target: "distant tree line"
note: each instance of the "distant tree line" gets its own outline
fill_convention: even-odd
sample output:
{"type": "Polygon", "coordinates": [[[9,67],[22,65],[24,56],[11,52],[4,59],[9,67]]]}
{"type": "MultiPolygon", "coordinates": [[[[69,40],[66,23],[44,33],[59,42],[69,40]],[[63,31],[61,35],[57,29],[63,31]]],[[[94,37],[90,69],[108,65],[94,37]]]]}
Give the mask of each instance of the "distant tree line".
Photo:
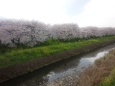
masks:
{"type": "Polygon", "coordinates": [[[41,22],[33,21],[14,20],[0,20],[0,45],[5,45],[11,47],[15,47],[19,44],[21,44],[29,46],[33,46],[37,44],[44,43],[42,42],[49,40],[47,39],[60,40],[66,40],[77,39],[77,38],[81,39],[85,38],[88,39],[92,37],[100,37],[104,36],[115,35],[115,28],[111,27],[102,28],[94,27],[89,26],[91,27],[78,28],[80,27],[76,24],[70,23],[66,24],[62,24],[48,25],[41,22]]]}

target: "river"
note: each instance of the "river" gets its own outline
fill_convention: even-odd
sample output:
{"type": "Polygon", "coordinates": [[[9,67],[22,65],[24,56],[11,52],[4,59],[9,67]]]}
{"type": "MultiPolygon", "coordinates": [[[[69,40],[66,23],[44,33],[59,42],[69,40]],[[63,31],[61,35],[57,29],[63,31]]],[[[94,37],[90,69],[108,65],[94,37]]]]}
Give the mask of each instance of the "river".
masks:
{"type": "Polygon", "coordinates": [[[66,59],[55,63],[47,66],[26,74],[10,80],[0,84],[0,86],[42,86],[43,84],[50,83],[57,80],[72,74],[79,74],[83,69],[88,67],[94,64],[95,60],[102,57],[106,54],[112,49],[115,48],[115,44],[110,44],[112,45],[109,45],[105,47],[98,49],[94,51],[89,52],[82,55],[79,55],[66,59]]]}

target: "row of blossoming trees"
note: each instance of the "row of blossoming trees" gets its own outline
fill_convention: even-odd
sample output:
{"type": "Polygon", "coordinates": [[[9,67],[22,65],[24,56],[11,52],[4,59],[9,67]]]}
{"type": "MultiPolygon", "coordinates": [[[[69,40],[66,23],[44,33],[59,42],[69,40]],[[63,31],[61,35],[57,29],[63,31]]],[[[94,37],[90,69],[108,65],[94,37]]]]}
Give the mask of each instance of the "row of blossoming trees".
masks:
{"type": "Polygon", "coordinates": [[[10,47],[15,47],[18,45],[16,44],[21,44],[29,46],[34,46],[34,45],[42,43],[48,39],[61,40],[67,40],[79,38],[87,38],[96,37],[100,37],[108,35],[115,35],[115,28],[110,27],[106,28],[89,27],[79,28],[77,24],[71,24],[73,23],[67,24],[58,24],[54,25],[50,26],[52,25],[47,25],[43,23],[34,21],[11,20],[0,20],[0,44],[9,46],[10,47]]]}

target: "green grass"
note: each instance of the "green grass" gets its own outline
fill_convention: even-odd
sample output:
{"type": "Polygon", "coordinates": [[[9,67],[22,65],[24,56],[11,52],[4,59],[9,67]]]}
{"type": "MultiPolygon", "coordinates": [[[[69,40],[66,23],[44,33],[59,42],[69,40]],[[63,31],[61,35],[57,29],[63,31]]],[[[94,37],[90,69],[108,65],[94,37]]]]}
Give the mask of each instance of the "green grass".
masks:
{"type": "Polygon", "coordinates": [[[55,40],[49,40],[42,45],[41,46],[37,46],[32,48],[23,48],[23,47],[12,49],[6,52],[1,54],[0,57],[0,68],[2,68],[18,64],[25,62],[29,60],[35,59],[36,58],[40,58],[42,57],[51,55],[57,53],[62,52],[64,51],[73,49],[82,47],[88,45],[92,44],[107,41],[105,40],[115,39],[115,36],[111,36],[109,37],[93,38],[88,40],[74,41],[70,41],[66,42],[55,40]]]}
{"type": "Polygon", "coordinates": [[[102,81],[96,86],[115,86],[115,68],[114,68],[109,76],[102,79],[102,81]]]}

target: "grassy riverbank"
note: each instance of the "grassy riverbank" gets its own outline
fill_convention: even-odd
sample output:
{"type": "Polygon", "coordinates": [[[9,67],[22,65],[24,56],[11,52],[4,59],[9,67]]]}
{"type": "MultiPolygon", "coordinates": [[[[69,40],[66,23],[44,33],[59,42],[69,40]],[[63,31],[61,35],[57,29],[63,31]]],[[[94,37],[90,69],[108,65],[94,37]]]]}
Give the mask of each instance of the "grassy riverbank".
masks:
{"type": "Polygon", "coordinates": [[[44,43],[45,44],[41,46],[37,46],[32,48],[27,48],[19,47],[21,48],[8,49],[8,51],[3,53],[1,53],[0,58],[0,68],[2,68],[18,64],[20,64],[27,61],[32,60],[36,58],[38,58],[42,57],[47,56],[61,52],[74,49],[77,48],[78,48],[92,44],[103,42],[108,40],[115,39],[115,36],[110,36],[110,37],[94,38],[93,38],[86,40],[86,39],[79,41],[69,41],[65,42],[61,41],[53,41],[51,40],[46,42],[46,44],[44,43]]]}
{"type": "MultiPolygon", "coordinates": [[[[115,49],[109,53],[109,55],[108,59],[112,59],[111,60],[111,61],[109,60],[110,64],[112,61],[113,66],[110,70],[111,71],[109,75],[105,77],[102,78],[102,79],[97,86],[115,86],[115,63],[114,64],[112,60],[114,60],[114,63],[115,61],[115,49]]],[[[107,69],[107,71],[108,71],[108,70],[107,69]]]]}
{"type": "Polygon", "coordinates": [[[80,86],[115,86],[115,49],[113,50],[112,50],[106,55],[102,58],[97,60],[94,65],[94,66],[88,68],[83,71],[80,75],[79,82],[80,86]]]}
{"type": "Polygon", "coordinates": [[[112,71],[109,76],[103,78],[102,81],[96,86],[115,86],[115,68],[113,69],[112,70],[112,71]]]}

